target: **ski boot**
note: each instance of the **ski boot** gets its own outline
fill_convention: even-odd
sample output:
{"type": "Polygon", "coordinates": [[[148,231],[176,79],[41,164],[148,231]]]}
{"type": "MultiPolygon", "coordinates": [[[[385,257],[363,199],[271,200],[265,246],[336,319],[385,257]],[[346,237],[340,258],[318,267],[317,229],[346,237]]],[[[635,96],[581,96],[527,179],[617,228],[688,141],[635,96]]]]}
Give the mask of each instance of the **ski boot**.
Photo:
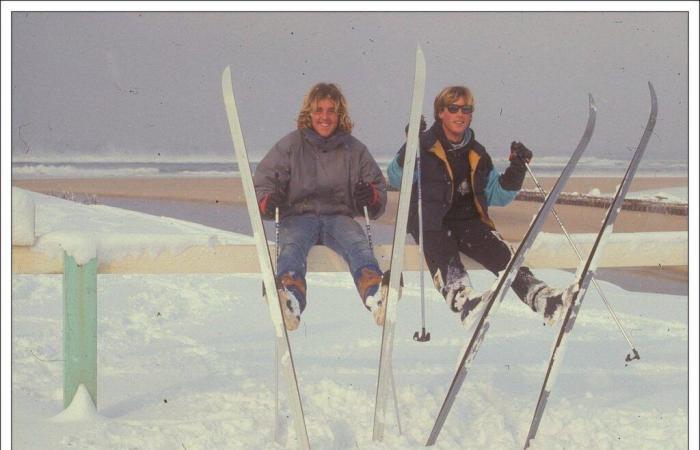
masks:
{"type": "MultiPolygon", "coordinates": [[[[375,323],[379,326],[383,326],[385,321],[386,309],[391,271],[387,270],[383,275],[381,281],[378,298],[376,294],[372,296],[367,297],[365,304],[370,310],[372,312],[375,323]]],[[[402,290],[404,284],[402,275],[401,277],[399,291],[399,299],[401,298],[402,290]]]]}
{"type": "Polygon", "coordinates": [[[469,328],[473,324],[474,320],[478,319],[486,306],[488,298],[490,297],[491,292],[490,290],[482,294],[471,297],[463,295],[465,298],[462,304],[462,308],[460,311],[460,317],[462,324],[465,328],[469,328]]]}
{"type": "Polygon", "coordinates": [[[537,311],[542,311],[545,324],[551,326],[558,322],[571,304],[572,295],[577,289],[577,285],[572,285],[564,289],[559,289],[546,286],[539,290],[535,297],[535,303],[537,311]]]}

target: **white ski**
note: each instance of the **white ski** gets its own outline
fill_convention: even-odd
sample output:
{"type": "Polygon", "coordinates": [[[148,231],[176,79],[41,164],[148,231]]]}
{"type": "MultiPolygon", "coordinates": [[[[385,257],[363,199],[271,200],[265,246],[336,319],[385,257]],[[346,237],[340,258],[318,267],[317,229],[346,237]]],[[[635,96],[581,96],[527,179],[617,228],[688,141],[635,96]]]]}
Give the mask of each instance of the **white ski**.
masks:
{"type": "Polygon", "coordinates": [[[235,153],[237,158],[248,211],[250,218],[264,285],[267,294],[269,311],[274,326],[277,343],[277,347],[281,353],[279,357],[282,368],[283,375],[287,381],[289,401],[297,436],[299,448],[306,449],[310,448],[298,384],[289,342],[278,297],[274,273],[261,216],[259,211],[251,172],[234,97],[230,69],[228,65],[224,70],[222,76],[222,85],[223,97],[230,128],[235,153]]]}
{"type": "Polygon", "coordinates": [[[389,282],[382,336],[374,417],[373,436],[373,441],[381,441],[384,435],[387,398],[392,387],[393,376],[392,359],[395,325],[397,314],[397,305],[400,295],[400,284],[404,255],[407,224],[416,155],[418,150],[419,142],[419,125],[424,96],[426,72],[425,58],[419,45],[416,51],[416,59],[413,92],[403,171],[390,265],[391,274],[389,282]]]}

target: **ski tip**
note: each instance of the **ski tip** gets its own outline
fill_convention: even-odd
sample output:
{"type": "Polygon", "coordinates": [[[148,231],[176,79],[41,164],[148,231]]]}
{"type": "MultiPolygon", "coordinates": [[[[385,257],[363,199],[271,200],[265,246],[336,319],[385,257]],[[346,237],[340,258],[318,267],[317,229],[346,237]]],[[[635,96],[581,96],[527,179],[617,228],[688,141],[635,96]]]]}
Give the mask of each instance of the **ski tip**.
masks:
{"type": "Polygon", "coordinates": [[[597,107],[593,97],[591,93],[588,94],[589,100],[589,107],[594,110],[597,111],[597,107]]]}
{"type": "Polygon", "coordinates": [[[651,82],[649,81],[648,80],[648,85],[650,92],[650,93],[652,100],[652,104],[655,108],[657,103],[657,98],[655,90],[651,82]]]}
{"type": "Polygon", "coordinates": [[[226,86],[231,84],[231,75],[230,66],[227,65],[224,69],[222,73],[222,88],[225,88],[226,86]]]}
{"type": "Polygon", "coordinates": [[[423,52],[422,49],[418,43],[416,50],[416,61],[419,66],[423,67],[422,71],[426,70],[424,69],[425,63],[425,57],[423,52]]]}

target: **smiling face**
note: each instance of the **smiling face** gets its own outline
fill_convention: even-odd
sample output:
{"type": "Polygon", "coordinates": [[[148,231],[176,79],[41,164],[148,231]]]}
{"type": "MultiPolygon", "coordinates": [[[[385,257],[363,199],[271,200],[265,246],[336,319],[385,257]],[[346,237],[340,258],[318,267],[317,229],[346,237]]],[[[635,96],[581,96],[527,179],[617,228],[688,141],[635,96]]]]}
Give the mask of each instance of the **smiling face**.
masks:
{"type": "Polygon", "coordinates": [[[460,142],[463,138],[465,131],[470,126],[473,112],[466,113],[462,110],[462,106],[468,105],[466,97],[459,97],[449,105],[455,105],[460,108],[454,113],[451,113],[446,106],[438,113],[438,116],[441,121],[443,129],[448,140],[452,142],[460,142]]]}
{"type": "Polygon", "coordinates": [[[336,103],[332,100],[328,98],[323,98],[317,102],[315,108],[312,109],[311,114],[312,129],[322,137],[326,138],[332,135],[335,131],[338,125],[338,113],[336,103]]]}

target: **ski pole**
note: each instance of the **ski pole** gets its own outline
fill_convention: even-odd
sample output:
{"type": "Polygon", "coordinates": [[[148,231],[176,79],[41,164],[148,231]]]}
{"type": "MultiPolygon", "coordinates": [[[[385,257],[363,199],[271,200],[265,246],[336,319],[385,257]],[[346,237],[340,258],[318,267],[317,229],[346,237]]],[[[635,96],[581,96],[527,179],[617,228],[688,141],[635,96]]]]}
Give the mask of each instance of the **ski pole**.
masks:
{"type": "Polygon", "coordinates": [[[367,236],[369,247],[372,252],[373,250],[373,242],[371,232],[369,217],[367,206],[363,206],[365,221],[365,225],[367,236]]]}
{"type": "MultiPolygon", "coordinates": [[[[640,359],[639,353],[631,341],[625,330],[608,301],[596,279],[592,278],[591,280],[596,288],[602,300],[606,306],[611,316],[619,328],[630,347],[633,354],[627,354],[625,361],[630,362],[636,359],[640,359]]],[[[566,237],[570,245],[578,257],[579,261],[583,261],[583,258],[574,242],[564,226],[559,216],[553,208],[552,213],[566,237]]],[[[546,198],[546,193],[532,171],[528,163],[524,163],[526,168],[533,181],[541,194],[546,198]]]]}
{"type": "MultiPolygon", "coordinates": [[[[280,419],[279,408],[279,352],[277,340],[275,340],[275,359],[274,368],[275,390],[275,403],[274,426],[274,437],[275,441],[278,441],[279,433],[279,423],[280,419]]],[[[275,207],[275,269],[277,271],[279,255],[279,207],[275,207]]]]}
{"type": "MultiPolygon", "coordinates": [[[[279,350],[277,340],[275,342],[275,359],[274,368],[275,390],[275,403],[274,426],[274,439],[279,442],[279,427],[280,423],[279,402],[279,350]]],[[[280,226],[279,215],[279,207],[275,207],[275,271],[277,271],[280,250],[279,247],[279,230],[280,226]]],[[[279,192],[279,173],[275,171],[275,188],[276,192],[279,192]]]]}
{"type": "Polygon", "coordinates": [[[419,261],[421,309],[421,332],[416,331],[413,336],[413,339],[418,342],[425,342],[430,341],[430,332],[426,333],[425,326],[425,306],[424,283],[424,264],[423,241],[423,222],[422,205],[421,172],[420,155],[416,155],[416,166],[418,178],[417,183],[418,210],[419,230],[419,261]]]}

